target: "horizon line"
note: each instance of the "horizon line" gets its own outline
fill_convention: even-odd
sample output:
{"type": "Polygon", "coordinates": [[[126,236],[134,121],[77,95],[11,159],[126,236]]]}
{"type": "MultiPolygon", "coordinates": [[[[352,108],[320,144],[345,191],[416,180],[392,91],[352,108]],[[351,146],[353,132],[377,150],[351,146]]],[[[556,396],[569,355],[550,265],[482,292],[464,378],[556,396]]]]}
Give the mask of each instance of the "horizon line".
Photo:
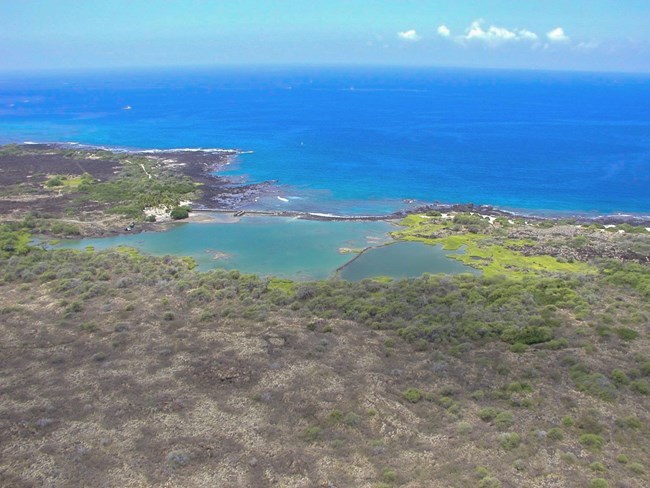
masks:
{"type": "Polygon", "coordinates": [[[235,63],[160,65],[90,66],[78,67],[45,67],[23,68],[0,68],[0,73],[6,75],[59,74],[103,73],[107,72],[154,71],[229,69],[245,69],[300,68],[324,68],[357,69],[379,68],[392,69],[429,69],[452,70],[517,72],[562,73],[569,73],[615,75],[631,75],[646,76],[650,75],[650,70],[639,71],[606,69],[597,70],[593,69],[585,69],[519,67],[453,65],[400,63],[384,63],[314,62],[256,62],[254,63],[235,63]]]}

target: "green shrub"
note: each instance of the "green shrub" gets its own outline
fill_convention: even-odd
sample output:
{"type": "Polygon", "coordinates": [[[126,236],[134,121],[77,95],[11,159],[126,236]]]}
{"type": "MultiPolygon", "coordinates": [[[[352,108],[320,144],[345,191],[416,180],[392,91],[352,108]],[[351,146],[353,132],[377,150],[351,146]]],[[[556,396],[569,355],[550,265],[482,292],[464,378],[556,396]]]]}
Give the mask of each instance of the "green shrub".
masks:
{"type": "Polygon", "coordinates": [[[510,347],[510,351],[514,353],[523,353],[527,351],[528,347],[529,346],[525,344],[520,342],[516,342],[510,347]]]}
{"type": "Polygon", "coordinates": [[[185,219],[189,217],[189,211],[187,207],[181,206],[176,206],[178,207],[173,208],[170,214],[170,217],[175,220],[178,220],[185,219]]]}
{"type": "Polygon", "coordinates": [[[628,286],[636,290],[646,297],[650,297],[650,274],[647,266],[636,263],[625,263],[618,261],[611,261],[607,263],[607,268],[603,271],[608,282],[621,286],[628,286]]]}
{"type": "Polygon", "coordinates": [[[627,464],[629,461],[629,457],[624,454],[619,454],[616,458],[617,462],[621,464],[627,464]]]}
{"type": "Polygon", "coordinates": [[[569,376],[575,383],[577,388],[582,391],[605,400],[611,401],[615,399],[617,395],[616,388],[608,378],[599,373],[591,373],[585,365],[581,364],[577,364],[570,368],[569,376]]]}
{"type": "Polygon", "coordinates": [[[650,361],[646,361],[641,365],[640,370],[641,374],[642,374],[645,376],[650,376],[650,361]]]}
{"type": "Polygon", "coordinates": [[[558,350],[566,348],[569,344],[567,340],[565,338],[561,338],[559,339],[554,339],[547,342],[545,346],[547,349],[554,350],[558,350]]]}
{"type": "Polygon", "coordinates": [[[617,385],[622,386],[627,385],[630,383],[630,379],[625,372],[619,369],[614,369],[610,375],[613,382],[617,385]]]}
{"type": "Polygon", "coordinates": [[[520,329],[512,328],[504,330],[504,331],[501,335],[502,340],[512,343],[521,343],[529,345],[547,342],[553,339],[554,332],[550,327],[542,326],[527,326],[520,329]]]}
{"type": "Polygon", "coordinates": [[[478,479],[482,479],[488,476],[489,476],[489,471],[486,467],[482,466],[479,466],[475,468],[475,474],[478,479]]]}
{"type": "Polygon", "coordinates": [[[391,484],[397,482],[397,475],[395,471],[389,468],[385,468],[382,472],[382,481],[386,483],[390,483],[391,484]]]}
{"type": "Polygon", "coordinates": [[[478,414],[479,418],[485,422],[489,422],[495,419],[499,412],[496,408],[492,407],[485,407],[480,410],[478,414]]]}
{"type": "Polygon", "coordinates": [[[90,333],[95,332],[99,329],[98,328],[95,324],[91,323],[84,323],[80,325],[81,330],[85,332],[89,332],[90,333]]]}
{"type": "Polygon", "coordinates": [[[596,327],[596,331],[600,338],[607,338],[611,337],[611,329],[607,326],[604,325],[600,325],[596,327]]]}
{"type": "Polygon", "coordinates": [[[643,395],[650,395],[650,385],[647,380],[643,379],[639,379],[630,383],[630,388],[634,391],[643,395]]]}
{"type": "Polygon", "coordinates": [[[605,440],[602,436],[594,434],[584,434],[579,437],[579,442],[586,447],[595,451],[601,450],[604,445],[605,440]]]}
{"type": "Polygon", "coordinates": [[[479,389],[474,391],[470,394],[471,398],[478,400],[482,399],[485,397],[485,393],[484,391],[479,389]]]}
{"type": "Polygon", "coordinates": [[[595,478],[589,481],[589,488],[609,488],[609,484],[605,479],[601,478],[595,478]]]}
{"type": "Polygon", "coordinates": [[[575,454],[571,452],[565,452],[560,455],[562,460],[568,463],[573,464],[577,462],[577,458],[575,454]]]}
{"type": "Polygon", "coordinates": [[[60,175],[55,175],[51,177],[46,181],[45,186],[50,188],[52,187],[56,187],[63,186],[66,178],[64,176],[60,175]]]}
{"type": "Polygon", "coordinates": [[[303,432],[303,438],[308,442],[314,442],[321,438],[322,433],[322,429],[317,426],[313,426],[308,428],[303,432]]]}
{"type": "Polygon", "coordinates": [[[526,392],[529,393],[533,391],[532,387],[528,383],[524,382],[513,382],[508,385],[506,389],[508,391],[512,393],[522,393],[526,392]]]}
{"type": "Polygon", "coordinates": [[[519,434],[515,433],[506,433],[501,436],[500,440],[500,444],[502,448],[509,451],[515,449],[520,446],[521,440],[519,434]]]}
{"type": "Polygon", "coordinates": [[[410,388],[405,391],[404,391],[402,395],[404,399],[411,403],[415,403],[419,402],[422,398],[424,393],[420,390],[416,388],[410,388]]]}
{"type": "Polygon", "coordinates": [[[621,327],[623,328],[619,328],[615,329],[615,333],[617,334],[620,339],[627,341],[631,341],[637,338],[639,334],[635,330],[627,328],[621,327]]]}
{"type": "Polygon", "coordinates": [[[574,422],[573,418],[569,416],[566,416],[562,418],[562,425],[569,427],[573,426],[574,422]]]}
{"type": "Polygon", "coordinates": [[[345,415],[342,420],[345,425],[352,427],[358,426],[361,422],[362,421],[362,417],[356,413],[350,412],[345,415]]]}
{"type": "Polygon", "coordinates": [[[643,464],[636,462],[629,464],[629,469],[635,473],[638,474],[644,474],[645,472],[645,468],[643,464]]]}
{"type": "Polygon", "coordinates": [[[514,421],[514,417],[512,413],[507,411],[504,411],[497,414],[494,420],[496,426],[501,430],[505,430],[513,425],[514,421]]]}
{"type": "Polygon", "coordinates": [[[478,215],[466,214],[456,214],[453,218],[452,222],[459,225],[470,226],[481,228],[485,228],[489,226],[489,220],[485,219],[478,215]]]}
{"type": "Polygon", "coordinates": [[[342,448],[345,444],[345,442],[341,439],[335,439],[331,442],[331,446],[336,449],[338,449],[342,448]]]}
{"type": "Polygon", "coordinates": [[[636,430],[641,428],[643,424],[639,418],[635,416],[629,416],[616,420],[616,425],[623,428],[635,429],[636,430]]]}
{"type": "Polygon", "coordinates": [[[604,465],[600,462],[592,462],[589,466],[593,471],[602,472],[608,471],[607,470],[604,465]]]}
{"type": "Polygon", "coordinates": [[[457,427],[458,433],[462,435],[464,435],[469,434],[472,430],[472,424],[471,424],[467,422],[460,422],[457,427]]]}
{"type": "Polygon", "coordinates": [[[572,247],[577,248],[581,248],[587,245],[589,241],[588,240],[586,236],[582,235],[581,235],[574,238],[569,242],[569,246],[572,247]]]}
{"type": "Polygon", "coordinates": [[[344,416],[343,412],[337,409],[334,410],[329,413],[329,419],[335,422],[338,422],[342,420],[344,416]]]}
{"type": "Polygon", "coordinates": [[[451,407],[455,402],[452,398],[445,396],[443,396],[438,399],[438,403],[444,408],[447,409],[451,407]]]}
{"type": "Polygon", "coordinates": [[[216,316],[217,316],[215,312],[211,310],[203,310],[201,314],[199,320],[202,322],[208,322],[216,318],[216,316]]]}
{"type": "Polygon", "coordinates": [[[599,412],[593,409],[589,409],[583,413],[576,423],[576,427],[582,431],[582,433],[597,434],[601,434],[604,430],[604,426],[600,422],[600,416],[599,412]]]}
{"type": "Polygon", "coordinates": [[[65,236],[77,236],[81,234],[80,228],[76,225],[68,223],[62,222],[52,222],[49,227],[49,233],[54,235],[65,236]]]}
{"type": "Polygon", "coordinates": [[[66,308],[66,313],[77,313],[82,311],[83,309],[81,302],[77,301],[70,303],[66,308]]]}
{"type": "Polygon", "coordinates": [[[490,476],[486,476],[486,477],[480,480],[479,483],[479,488],[500,488],[501,484],[500,483],[497,479],[490,476]]]}
{"type": "Polygon", "coordinates": [[[93,355],[93,360],[97,362],[102,362],[106,360],[108,356],[104,353],[103,352],[99,352],[93,355]]]}
{"type": "Polygon", "coordinates": [[[547,434],[547,438],[548,438],[555,441],[559,441],[563,439],[564,438],[564,434],[562,430],[560,428],[556,427],[550,429],[547,434]]]}

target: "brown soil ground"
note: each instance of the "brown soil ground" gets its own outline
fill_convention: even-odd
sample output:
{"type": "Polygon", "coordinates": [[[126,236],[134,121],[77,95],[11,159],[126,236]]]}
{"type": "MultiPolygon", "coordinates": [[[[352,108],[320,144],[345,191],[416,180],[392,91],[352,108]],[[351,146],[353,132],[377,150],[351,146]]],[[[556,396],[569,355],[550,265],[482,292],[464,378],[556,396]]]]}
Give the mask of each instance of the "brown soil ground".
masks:
{"type": "MultiPolygon", "coordinates": [[[[614,427],[617,419],[637,414],[646,425],[648,413],[630,393],[611,404],[578,391],[557,365],[564,358],[574,356],[593,362],[580,347],[557,352],[534,348],[524,354],[513,354],[504,343],[474,346],[457,355],[445,346],[417,350],[386,332],[372,330],[347,321],[321,321],[285,314],[252,321],[237,314],[230,318],[201,318],[205,308],[188,306],[179,294],[162,303],[160,286],[111,287],[116,292],[87,301],[82,311],[67,316],[45,285],[2,285],[4,303],[15,305],[2,311],[0,355],[0,486],[97,487],[404,487],[408,488],[498,486],[479,483],[476,469],[482,467],[504,487],[584,487],[597,475],[587,466],[596,461],[606,464],[606,478],[622,482],[609,486],[637,488],[648,486],[646,475],[636,475],[614,459],[620,452],[644,463],[643,432],[614,427]],[[610,434],[603,452],[591,452],[578,442],[579,430],[565,427],[563,440],[550,440],[546,433],[566,415],[589,423],[593,409],[610,434]],[[487,405],[514,412],[513,425],[506,430],[520,434],[522,444],[512,451],[501,448],[504,430],[479,418],[479,409],[487,405]],[[516,379],[533,384],[532,392],[493,397],[516,379]],[[414,386],[431,396],[414,404],[406,400],[402,392],[414,386]]],[[[646,345],[641,340],[630,347],[617,341],[599,344],[599,354],[621,363],[646,345]]],[[[226,308],[218,305],[208,310],[220,315],[226,308]]]]}

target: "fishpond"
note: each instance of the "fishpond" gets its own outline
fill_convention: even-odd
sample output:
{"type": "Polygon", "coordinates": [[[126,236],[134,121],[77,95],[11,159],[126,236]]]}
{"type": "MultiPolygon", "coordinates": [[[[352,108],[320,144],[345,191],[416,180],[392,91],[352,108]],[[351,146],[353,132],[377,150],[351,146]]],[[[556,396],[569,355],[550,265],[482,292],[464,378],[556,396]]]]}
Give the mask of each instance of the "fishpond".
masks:
{"type": "Polygon", "coordinates": [[[416,277],[426,273],[436,273],[455,274],[464,273],[481,274],[478,270],[453,259],[448,256],[455,254],[463,253],[463,251],[444,251],[441,246],[433,246],[417,242],[397,242],[392,244],[370,249],[361,254],[342,268],[339,273],[341,278],[351,281],[359,281],[366,278],[381,276],[386,276],[397,279],[402,278],[416,277]]]}
{"type": "Polygon", "coordinates": [[[189,256],[197,262],[199,271],[218,268],[233,269],[265,276],[269,275],[300,280],[324,279],[335,275],[339,268],[341,278],[353,281],[375,276],[386,276],[394,278],[415,277],[425,273],[449,273],[478,272],[446,256],[451,253],[436,246],[400,241],[387,246],[382,245],[393,241],[388,234],[395,226],[385,221],[316,221],[293,218],[248,215],[235,220],[216,215],[213,221],[178,223],[165,232],[148,232],[111,237],[61,241],[53,247],[83,250],[89,247],[99,250],[121,246],[133,247],[147,254],[162,255],[189,256]],[[357,258],[353,250],[359,250],[377,245],[357,258]]]}

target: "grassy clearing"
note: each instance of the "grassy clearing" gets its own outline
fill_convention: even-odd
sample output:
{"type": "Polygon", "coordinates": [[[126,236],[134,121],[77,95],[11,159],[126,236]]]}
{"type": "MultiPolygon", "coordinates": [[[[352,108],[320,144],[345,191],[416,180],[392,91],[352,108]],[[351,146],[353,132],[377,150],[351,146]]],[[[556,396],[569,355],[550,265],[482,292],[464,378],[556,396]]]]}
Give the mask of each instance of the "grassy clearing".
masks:
{"type": "Polygon", "coordinates": [[[62,175],[50,175],[46,181],[44,187],[56,190],[62,190],[74,191],[83,185],[91,185],[94,181],[92,176],[88,174],[85,174],[80,176],[62,175]]]}
{"type": "Polygon", "coordinates": [[[292,280],[277,278],[272,278],[268,283],[268,291],[274,291],[276,290],[284,293],[288,295],[293,295],[295,292],[297,284],[292,280]]]}

